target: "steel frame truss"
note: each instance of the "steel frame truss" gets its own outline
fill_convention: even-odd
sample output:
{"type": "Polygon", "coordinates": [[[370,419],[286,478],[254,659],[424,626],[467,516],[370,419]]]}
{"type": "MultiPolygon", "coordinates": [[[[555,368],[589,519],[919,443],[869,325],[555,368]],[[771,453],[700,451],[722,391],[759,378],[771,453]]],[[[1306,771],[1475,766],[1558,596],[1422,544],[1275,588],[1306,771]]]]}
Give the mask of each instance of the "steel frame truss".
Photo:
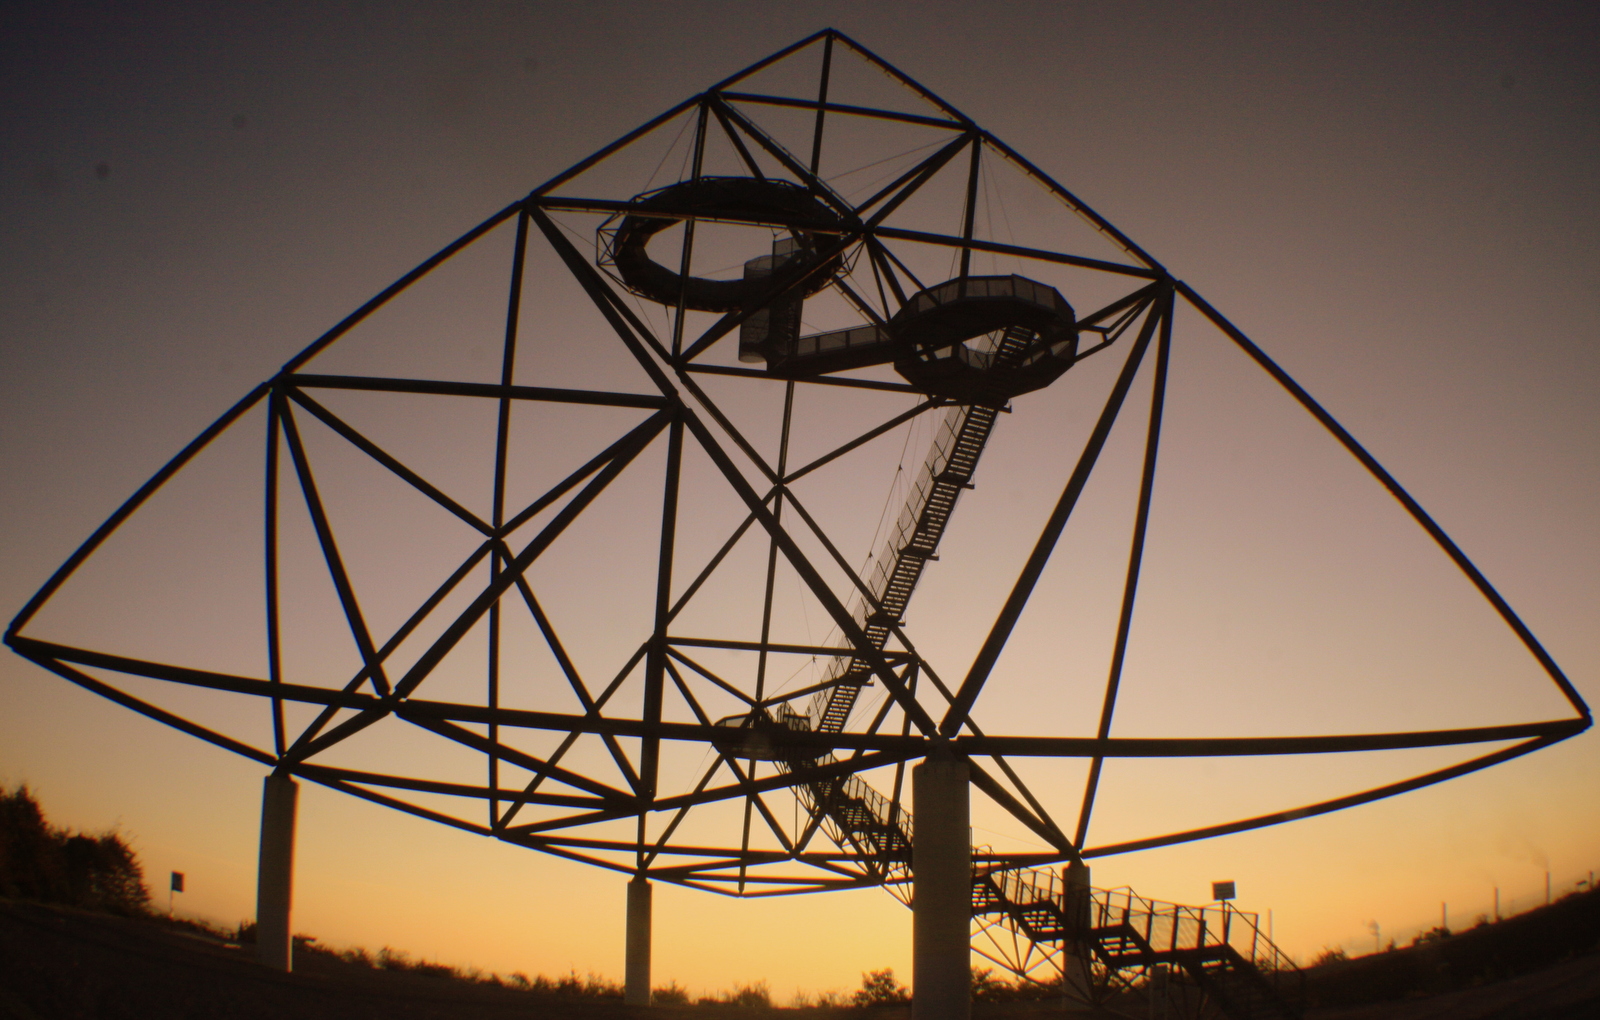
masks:
{"type": "MultiPolygon", "coordinates": [[[[1110,223],[995,136],[851,39],[831,30],[807,38],[672,108],[492,215],[349,315],[240,400],[144,484],[66,561],[13,620],[4,639],[22,657],[126,707],[274,769],[415,815],[592,865],[746,897],[906,883],[910,869],[828,829],[824,812],[791,810],[799,787],[892,767],[891,810],[903,814],[904,765],[940,748],[971,760],[975,784],[1050,848],[1042,852],[977,854],[980,866],[1044,865],[1204,839],[1355,806],[1482,769],[1566,739],[1590,726],[1590,711],[1554,661],[1493,586],[1393,476],[1261,348],[1110,223]],[[693,125],[691,178],[699,178],[708,137],[721,138],[755,178],[777,174],[806,188],[839,218],[837,231],[820,238],[821,257],[844,257],[846,269],[827,285],[866,322],[882,325],[924,282],[908,269],[907,245],[949,251],[967,277],[973,253],[991,253],[1123,281],[1126,294],[1078,323],[1098,340],[1078,355],[1125,347],[1124,363],[1056,504],[974,660],[959,677],[942,677],[892,618],[890,645],[874,645],[847,601],[878,607],[873,591],[797,492],[794,483],[910,420],[951,405],[929,396],[798,468],[789,465],[789,420],[797,391],[813,385],[915,394],[909,383],[834,374],[788,379],[777,458],[765,455],[700,380],[772,379],[768,372],[707,359],[758,307],[723,314],[707,326],[679,301],[665,333],[647,326],[622,283],[580,250],[557,216],[626,216],[634,200],[563,191],[609,157],[683,116],[693,125]],[[1137,739],[1113,737],[1112,724],[1137,593],[1158,454],[1177,303],[1200,313],[1316,419],[1406,510],[1494,609],[1573,707],[1572,718],[1471,729],[1304,737],[1137,739]],[[267,668],[265,676],[230,675],[33,638],[27,626],[106,539],[217,437],[263,406],[266,420],[264,529],[267,668]],[[1094,736],[985,735],[971,716],[1153,348],[1154,367],[1141,482],[1110,673],[1094,736]],[[1401,782],[1246,819],[1094,847],[1087,837],[1103,763],[1110,758],[1332,753],[1511,741],[1510,745],[1401,782]],[[576,667],[529,577],[530,568],[646,449],[665,451],[652,625],[618,672],[599,683],[576,667]],[[376,311],[495,228],[515,223],[499,383],[316,374],[310,363],[376,311]],[[475,532],[476,547],[400,627],[387,635],[371,628],[343,560],[303,432],[315,421],[475,532]],[[494,402],[498,411],[491,513],[475,514],[328,407],[324,394],[358,391],[494,402]],[[534,386],[515,382],[527,253],[540,243],[557,257],[649,382],[646,393],[534,386]],[[855,658],[889,694],[881,708],[840,733],[794,729],[782,739],[811,764],[785,769],[718,748],[730,739],[707,697],[732,697],[752,718],[825,690],[836,680],[778,694],[766,681],[769,659],[789,654],[855,658]],[[278,513],[283,492],[303,500],[361,666],[338,688],[291,682],[283,672],[278,513]],[[590,405],[638,411],[639,421],[534,500],[513,506],[506,495],[513,409],[533,405],[590,405]],[[979,169],[994,160],[1020,170],[1121,250],[1122,260],[1008,244],[973,234],[979,169]],[[832,126],[844,122],[895,122],[946,132],[948,139],[865,200],[850,202],[817,173],[832,126]],[[404,723],[482,755],[482,784],[336,766],[318,759],[365,729],[404,723]],[[736,545],[754,532],[768,543],[761,633],[744,637],[681,633],[673,624],[736,545]],[[273,746],[256,747],[135,697],[90,671],[130,675],[261,699],[272,713],[273,746]],[[715,556],[686,566],[675,541],[686,446],[702,452],[746,512],[715,556]],[[513,611],[532,618],[582,711],[535,711],[503,705],[503,628],[513,611]],[[830,59],[844,46],[929,104],[926,116],[828,101],[830,59]],[[1075,824],[1061,827],[1007,761],[1033,756],[1087,758],[1091,768],[1075,824]],[[773,575],[783,562],[840,633],[838,645],[806,645],[772,639],[773,575]],[[902,225],[894,214],[963,154],[969,163],[962,231],[953,235],[902,225]],[[481,701],[426,700],[426,682],[453,649],[482,632],[487,666],[481,701]],[[741,91],[752,75],[814,46],[824,50],[816,99],[741,91]],[[729,801],[743,805],[742,831],[725,845],[703,845],[675,835],[694,809],[729,801]],[[816,120],[810,159],[799,159],[756,119],[768,108],[810,112],[816,120]],[[711,761],[685,789],[663,789],[662,747],[707,747],[711,761]],[[605,780],[563,763],[581,738],[597,738],[619,779],[605,780]],[[723,675],[702,660],[705,649],[755,654],[756,679],[723,675]],[[422,655],[403,665],[394,651],[461,598],[422,655]],[[436,794],[482,804],[482,820],[472,821],[406,798],[436,794]],[[640,712],[609,711],[626,685],[642,687],[640,712]],[[562,735],[554,750],[535,755],[521,738],[538,732],[562,735]],[[293,703],[317,708],[313,723],[296,731],[284,713],[293,703]],[[614,822],[632,822],[631,837],[590,830],[614,822]],[[669,691],[693,718],[669,718],[669,691]],[[532,778],[506,782],[513,767],[532,778]],[[842,593],[826,576],[848,579],[842,593]]],[[[682,276],[689,276],[699,216],[683,216],[682,276]]],[[[1055,960],[1044,947],[1003,964],[1026,973],[1055,960]]],[[[731,220],[779,230],[816,227],[773,215],[731,220]]]]}

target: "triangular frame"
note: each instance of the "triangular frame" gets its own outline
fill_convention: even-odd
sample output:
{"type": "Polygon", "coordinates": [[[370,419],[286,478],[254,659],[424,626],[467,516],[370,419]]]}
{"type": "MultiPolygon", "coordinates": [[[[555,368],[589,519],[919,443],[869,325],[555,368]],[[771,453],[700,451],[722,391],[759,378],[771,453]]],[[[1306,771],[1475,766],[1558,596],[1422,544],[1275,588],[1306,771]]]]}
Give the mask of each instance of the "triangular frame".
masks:
{"type": "MultiPolygon", "coordinates": [[[[1364,804],[1485,768],[1571,737],[1591,725],[1591,713],[1568,679],[1497,590],[1393,476],[1295,380],[1207,301],[1059,183],[949,104],[850,38],[830,29],[809,36],[673,107],[500,210],[363,305],[244,397],[144,484],[53,575],[10,624],[5,642],[38,665],[132,709],[275,769],[423,817],[615,871],[736,895],[764,895],[881,885],[907,893],[909,847],[871,843],[838,822],[826,798],[878,796],[890,819],[909,825],[902,800],[904,766],[937,748],[969,758],[977,786],[1052,849],[979,855],[987,869],[1048,865],[1204,839],[1364,804]],[[832,230],[779,214],[685,212],[681,279],[688,280],[697,222],[726,222],[819,236],[818,266],[846,266],[823,284],[869,326],[882,327],[922,284],[896,251],[920,244],[952,253],[964,282],[977,252],[1119,280],[1123,296],[1076,323],[1100,340],[1074,354],[1078,360],[1117,344],[1129,351],[1062,494],[972,665],[948,683],[922,658],[870,579],[861,577],[791,488],[798,479],[920,415],[961,404],[885,378],[833,372],[798,378],[719,362],[741,324],[815,282],[797,277],[705,325],[680,293],[669,335],[657,335],[635,311],[626,281],[580,251],[558,217],[623,218],[644,208],[643,196],[595,197],[562,191],[613,155],[680,117],[694,119],[692,182],[710,133],[719,132],[757,179],[775,165],[832,213],[832,230]],[[1492,607],[1574,709],[1570,718],[1471,729],[1304,737],[1129,739],[1111,736],[1154,484],[1175,309],[1180,301],[1209,321],[1309,414],[1403,507],[1492,607]],[[25,634],[28,624],[109,536],[215,439],[261,405],[267,409],[265,514],[269,666],[265,677],[224,675],[41,640],[25,634]],[[970,715],[1071,514],[1150,349],[1155,361],[1138,506],[1104,706],[1093,738],[984,735],[970,715]],[[1511,742],[1510,746],[1401,782],[1251,818],[1103,846],[1086,844],[1101,768],[1106,758],[1327,753],[1511,742]],[[575,671],[526,574],[539,555],[648,448],[665,448],[654,626],[604,688],[590,690],[575,671]],[[483,536],[472,554],[399,633],[372,635],[342,565],[296,422],[315,419],[483,536]],[[493,384],[315,374],[311,362],[372,314],[491,231],[515,223],[501,380],[493,384]],[[490,520],[473,514],[316,401],[317,389],[407,392],[497,402],[496,492],[490,520]],[[651,391],[632,393],[517,385],[515,370],[526,251],[541,242],[559,259],[640,369],[651,391]],[[287,682],[279,672],[276,510],[279,486],[299,488],[364,665],[339,691],[287,682]],[[769,460],[700,383],[706,374],[795,386],[810,384],[915,394],[919,402],[797,470],[788,466],[788,403],[778,457],[769,460]],[[601,447],[579,470],[523,508],[504,501],[510,410],[517,401],[636,408],[642,420],[601,447]],[[784,730],[791,761],[777,768],[745,750],[798,695],[770,696],[761,685],[769,655],[833,655],[890,692],[880,711],[833,730],[784,730]],[[1021,247],[973,234],[980,165],[994,160],[1019,170],[1092,227],[1121,258],[1021,247]],[[850,203],[816,174],[830,123],[843,118],[894,121],[948,133],[949,138],[864,202],[850,203]],[[487,769],[483,785],[337,768],[314,760],[349,734],[402,721],[483,754],[487,769]],[[764,624],[756,640],[675,633],[672,621],[740,541],[768,542],[764,624]],[[86,669],[125,673],[264,699],[273,715],[275,746],[259,749],[123,692],[86,669]],[[691,442],[706,455],[747,514],[716,555],[687,574],[673,555],[683,450],[691,442]],[[497,700],[502,614],[526,611],[556,659],[582,712],[514,711],[497,700]],[[1072,832],[1057,824],[1006,761],[1006,755],[1087,758],[1091,773],[1072,832]],[[829,102],[828,68],[836,47],[846,47],[929,106],[926,115],[829,102]],[[771,639],[773,571],[781,560],[840,632],[840,645],[804,647],[771,639]],[[431,701],[417,695],[433,668],[476,627],[486,631],[489,671],[482,704],[431,701]],[[966,160],[965,229],[957,235],[896,225],[893,213],[940,171],[958,172],[966,160]],[[760,71],[817,46],[823,66],[815,98],[753,94],[738,87],[760,71]],[[385,669],[391,651],[456,589],[476,592],[425,653],[397,676],[385,669]],[[745,820],[737,845],[704,845],[674,835],[698,807],[742,801],[745,820]],[[816,127],[809,161],[786,150],[749,112],[770,106],[811,113],[816,127]],[[659,790],[662,745],[685,742],[718,752],[690,790],[659,790]],[[622,783],[562,767],[568,747],[598,738],[622,783]],[[696,659],[696,647],[759,657],[753,690],[696,659]],[[697,686],[743,700],[743,727],[718,726],[695,693],[697,686]],[[405,799],[407,791],[482,802],[485,819],[457,816],[405,799]],[[566,734],[555,753],[538,756],[516,746],[521,729],[566,734]],[[644,691],[638,717],[604,712],[615,692],[633,683],[644,691]],[[322,707],[318,722],[294,735],[283,721],[289,701],[322,707]],[[787,830],[768,797],[797,796],[808,820],[787,830]],[[876,794],[856,774],[893,768],[892,795],[876,794]],[[671,721],[662,712],[670,692],[695,720],[671,721]],[[632,820],[632,839],[583,832],[632,820]],[[520,788],[500,783],[501,765],[533,774],[520,788]],[[514,546],[512,534],[538,517],[534,535],[514,546]],[[339,709],[355,714],[330,727],[339,709]]],[[[799,693],[840,688],[840,676],[799,693]]]]}

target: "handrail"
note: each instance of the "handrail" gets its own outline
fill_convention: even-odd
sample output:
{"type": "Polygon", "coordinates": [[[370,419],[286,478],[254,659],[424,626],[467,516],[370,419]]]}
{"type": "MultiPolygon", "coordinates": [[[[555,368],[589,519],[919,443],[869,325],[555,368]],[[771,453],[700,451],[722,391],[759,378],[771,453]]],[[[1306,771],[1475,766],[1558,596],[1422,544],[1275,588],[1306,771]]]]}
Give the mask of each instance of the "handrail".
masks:
{"type": "MultiPolygon", "coordinates": [[[[881,630],[887,637],[887,627],[871,627],[872,618],[882,607],[899,615],[904,599],[890,597],[891,580],[914,565],[905,562],[908,556],[923,560],[934,552],[945,521],[927,521],[925,512],[950,463],[952,453],[967,427],[970,416],[979,408],[955,406],[940,420],[929,452],[915,477],[900,516],[863,579],[871,597],[860,597],[852,615],[865,631],[881,630]]],[[[843,725],[837,708],[841,701],[855,701],[858,683],[837,684],[813,696],[806,714],[814,731],[836,718],[834,726],[843,725]]],[[[858,674],[865,678],[866,667],[853,656],[840,656],[834,660],[825,678],[829,683],[858,674]]],[[[973,423],[982,429],[984,440],[993,422],[992,413],[973,423]]],[[[913,566],[920,573],[920,561],[913,566]]]]}
{"type": "MultiPolygon", "coordinates": [[[[1226,903],[1209,906],[1190,906],[1143,898],[1127,886],[1110,889],[1089,888],[1089,929],[1129,928],[1140,933],[1146,945],[1161,947],[1168,954],[1218,949],[1226,945],[1271,981],[1275,975],[1299,976],[1300,970],[1292,959],[1262,933],[1259,914],[1238,909],[1226,903]]],[[[975,868],[975,877],[990,882],[999,893],[999,901],[988,906],[987,911],[1016,915],[1029,910],[1053,910],[1064,932],[1067,923],[1066,886],[1062,873],[1046,869],[1006,868],[975,868]]]]}

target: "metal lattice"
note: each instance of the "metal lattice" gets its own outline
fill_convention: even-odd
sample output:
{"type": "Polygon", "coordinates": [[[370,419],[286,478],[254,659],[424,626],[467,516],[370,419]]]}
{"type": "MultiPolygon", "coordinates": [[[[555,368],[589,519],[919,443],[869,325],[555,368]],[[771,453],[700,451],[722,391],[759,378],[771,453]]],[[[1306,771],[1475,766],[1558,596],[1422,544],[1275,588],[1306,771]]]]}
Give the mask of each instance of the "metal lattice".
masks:
{"type": "Polygon", "coordinates": [[[1026,937],[1025,907],[1051,875],[1021,870],[1217,836],[1362,804],[1468,773],[1564,740],[1589,726],[1590,712],[1558,667],[1487,580],[1389,473],[1293,379],[1199,295],[1019,153],[860,45],[832,30],[810,37],[685,101],[502,209],[354,312],[239,401],[128,500],[50,579],[9,626],[7,644],[42,667],[144,714],[288,774],[490,837],[647,878],[746,896],[880,885],[907,894],[912,820],[905,806],[904,766],[938,747],[970,760],[975,785],[1048,849],[976,853],[977,883],[994,886],[978,915],[993,959],[1021,975],[1061,969],[1059,935],[1026,937]],[[1178,303],[1206,318],[1316,420],[1394,497],[1494,608],[1574,709],[1572,718],[1474,729],[1303,737],[1124,739],[1110,735],[1146,535],[1178,303]],[[113,533],[225,431],[264,429],[265,670],[237,675],[30,636],[29,624],[113,533]],[[1137,380],[1152,360],[1142,480],[1112,665],[1097,733],[1087,736],[990,735],[971,715],[1137,380]],[[1124,359],[1034,547],[973,660],[950,673],[921,655],[903,623],[907,605],[1012,398],[1046,386],[1092,356],[1124,359]],[[1109,758],[1322,753],[1506,742],[1510,745],[1398,783],[1255,817],[1098,847],[1087,839],[1102,763],[1109,758]],[[467,254],[509,235],[500,376],[486,381],[334,373],[318,367],[371,317],[467,254]],[[342,442],[444,515],[465,552],[397,625],[377,627],[341,550],[353,522],[329,513],[318,443],[342,442]],[[617,593],[648,598],[640,632],[616,634],[614,666],[599,674],[570,654],[538,570],[616,484],[641,477],[654,502],[633,517],[650,535],[649,584],[617,593]],[[421,395],[495,412],[488,508],[470,506],[376,441],[337,406],[352,393],[375,404],[421,395]],[[902,509],[862,570],[803,486],[820,472],[845,470],[873,441],[917,420],[935,423],[933,445],[900,492],[902,509]],[[360,667],[335,681],[291,675],[282,658],[289,590],[281,545],[286,507],[306,516],[360,667]],[[528,324],[548,312],[525,299],[533,273],[559,277],[627,368],[614,388],[558,385],[526,374],[528,324]],[[1087,222],[1109,255],[1017,245],[977,230],[984,173],[1017,173],[1087,222]],[[261,747],[126,692],[118,675],[253,698],[271,719],[272,745],[261,747]],[[509,494],[523,454],[512,420],[529,410],[604,409],[616,427],[543,436],[572,466],[529,497],[509,494]],[[844,421],[824,452],[792,467],[796,405],[824,392],[832,402],[895,399],[911,406],[862,426],[844,421]],[[749,598],[753,630],[690,629],[683,623],[751,543],[766,563],[749,598]],[[482,778],[418,774],[407,756],[340,759],[341,748],[398,729],[475,755],[482,778]],[[1024,757],[1087,758],[1090,774],[1075,824],[1060,825],[1008,761],[1024,757]],[[830,70],[844,54],[883,74],[919,107],[916,113],[830,101],[830,70]],[[859,194],[843,190],[853,143],[889,129],[924,139],[859,194]],[[775,638],[775,580],[782,569],[838,636],[830,643],[775,638]],[[685,552],[685,491],[712,487],[739,510],[707,551],[685,552]],[[624,157],[678,129],[683,174],[665,187],[636,177],[624,157]],[[761,74],[820,57],[820,74],[806,95],[747,92],[761,74]],[[530,680],[506,648],[511,627],[533,633],[556,668],[530,680]],[[712,228],[748,242],[737,279],[704,274],[731,249],[708,242],[712,228]],[[788,687],[776,681],[776,662],[814,661],[814,682],[788,687]],[[978,275],[973,260],[1006,258],[1022,273],[978,275]],[[468,648],[478,674],[471,697],[455,679],[468,648]],[[649,255],[671,235],[677,244],[664,266],[649,255]],[[707,170],[713,150],[733,161],[729,173],[707,170]],[[1066,303],[1104,293],[1086,315],[1066,303]]]}

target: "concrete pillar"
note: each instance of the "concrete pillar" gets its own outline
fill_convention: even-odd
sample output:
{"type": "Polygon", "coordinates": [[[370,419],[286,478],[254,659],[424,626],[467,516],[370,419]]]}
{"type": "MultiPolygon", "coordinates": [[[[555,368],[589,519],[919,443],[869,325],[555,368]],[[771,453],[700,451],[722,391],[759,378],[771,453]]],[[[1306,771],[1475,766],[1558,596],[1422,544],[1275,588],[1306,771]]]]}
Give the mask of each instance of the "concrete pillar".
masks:
{"type": "Polygon", "coordinates": [[[652,885],[640,874],[629,881],[627,891],[625,976],[625,1003],[634,1006],[649,1006],[651,994],[652,885]]]}
{"type": "Polygon", "coordinates": [[[264,786],[259,856],[256,919],[257,961],[265,966],[284,971],[292,970],[292,932],[290,918],[298,786],[289,775],[273,773],[266,778],[264,786]]]}
{"type": "Polygon", "coordinates": [[[969,769],[965,760],[931,756],[913,769],[913,1020],[970,1020],[970,935],[972,880],[969,810],[969,769]]]}
{"type": "Polygon", "coordinates": [[[1093,1005],[1093,982],[1090,961],[1092,953],[1088,932],[1092,925],[1092,902],[1090,890],[1090,869],[1085,863],[1070,863],[1063,871],[1064,900],[1063,909],[1068,928],[1063,947],[1063,997],[1070,1004],[1093,1005]]]}

